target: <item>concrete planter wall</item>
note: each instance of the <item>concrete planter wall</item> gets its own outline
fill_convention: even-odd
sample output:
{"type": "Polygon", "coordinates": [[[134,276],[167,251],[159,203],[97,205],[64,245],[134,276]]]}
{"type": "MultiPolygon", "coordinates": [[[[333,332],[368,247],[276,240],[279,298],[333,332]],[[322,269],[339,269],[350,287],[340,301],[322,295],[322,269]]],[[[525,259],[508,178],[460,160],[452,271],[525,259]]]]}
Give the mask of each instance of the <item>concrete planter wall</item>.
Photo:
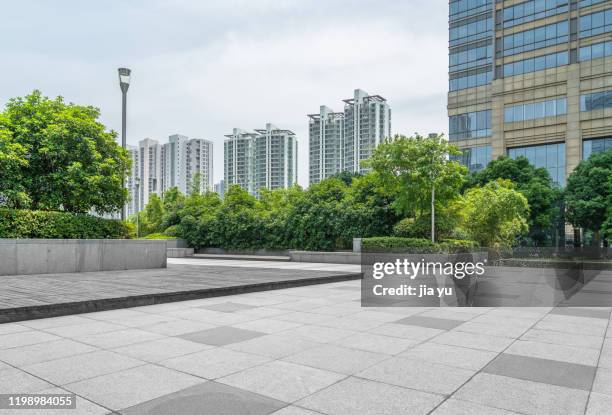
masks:
{"type": "Polygon", "coordinates": [[[167,264],[166,242],[153,240],[135,240],[53,239],[0,239],[0,275],[17,275],[84,272],[95,271],[138,269],[165,268],[167,264]]]}
{"type": "Polygon", "coordinates": [[[344,252],[340,251],[336,252],[303,251],[302,251],[289,251],[291,261],[300,262],[328,263],[345,264],[361,264],[361,254],[353,252],[344,252]]]}

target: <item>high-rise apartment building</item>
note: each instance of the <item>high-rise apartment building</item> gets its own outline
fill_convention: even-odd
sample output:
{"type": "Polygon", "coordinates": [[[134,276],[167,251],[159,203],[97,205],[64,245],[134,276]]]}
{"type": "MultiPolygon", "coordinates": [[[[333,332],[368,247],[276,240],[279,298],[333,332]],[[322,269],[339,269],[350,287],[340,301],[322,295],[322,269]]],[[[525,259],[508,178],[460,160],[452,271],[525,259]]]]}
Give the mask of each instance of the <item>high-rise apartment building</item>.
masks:
{"type": "Polygon", "coordinates": [[[128,149],[132,159],[132,174],[128,179],[127,185],[130,196],[130,203],[128,207],[128,214],[132,214],[143,209],[149,201],[150,194],[160,192],[161,162],[160,164],[161,147],[157,141],[147,138],[140,141],[138,146],[132,146],[128,149]]]}
{"type": "Polygon", "coordinates": [[[367,170],[361,166],[361,162],[371,156],[374,148],[382,141],[391,135],[391,110],[387,100],[379,95],[371,95],[360,89],[355,89],[353,98],[343,100],[344,104],[344,112],[334,112],[326,106],[321,106],[319,114],[309,114],[309,175],[310,183],[317,183],[326,178],[343,171],[358,172],[363,172],[367,170]]]}
{"type": "Polygon", "coordinates": [[[204,191],[212,188],[213,170],[213,146],[211,141],[202,139],[195,138],[191,139],[186,136],[178,134],[174,134],[169,137],[169,142],[163,145],[161,150],[162,178],[162,192],[174,186],[187,195],[191,190],[193,180],[198,173],[200,177],[200,191],[204,191]]]}
{"type": "Polygon", "coordinates": [[[224,179],[221,179],[218,183],[214,185],[214,192],[216,192],[222,198],[224,197],[225,193],[225,183],[224,179]]]}
{"type": "Polygon", "coordinates": [[[363,172],[367,170],[361,166],[361,162],[371,157],[374,149],[378,144],[391,135],[391,110],[385,98],[378,95],[370,95],[361,89],[355,89],[353,98],[343,100],[345,104],[344,113],[344,171],[363,172]]]}
{"type": "Polygon", "coordinates": [[[273,189],[280,188],[288,188],[297,182],[297,139],[292,131],[279,128],[268,122],[265,129],[258,129],[253,132],[248,132],[234,127],[232,134],[227,135],[224,144],[224,185],[228,188],[233,184],[238,184],[252,194],[257,195],[257,190],[261,188],[273,189]]]}
{"type": "Polygon", "coordinates": [[[294,132],[289,130],[279,128],[272,124],[267,123],[265,129],[258,129],[254,130],[259,134],[254,138],[254,190],[256,191],[261,188],[265,188],[271,190],[279,188],[287,188],[297,183],[297,140],[294,132]]]}
{"type": "Polygon", "coordinates": [[[227,188],[234,184],[240,185],[250,193],[254,193],[254,182],[253,178],[254,172],[254,142],[253,138],[258,135],[252,132],[248,132],[239,128],[234,128],[232,134],[227,135],[224,144],[224,181],[227,188]]]}
{"type": "Polygon", "coordinates": [[[200,191],[212,190],[213,169],[212,156],[213,149],[211,141],[200,139],[189,139],[188,137],[176,134],[169,137],[169,142],[162,145],[157,141],[148,138],[139,142],[138,146],[132,146],[128,148],[132,162],[132,171],[127,183],[130,199],[128,210],[128,214],[132,214],[143,209],[149,201],[150,195],[155,193],[161,196],[163,192],[172,187],[176,187],[182,192],[186,194],[191,191],[194,177],[200,176],[200,191]]]}
{"type": "Polygon", "coordinates": [[[462,162],[472,170],[482,169],[490,161],[502,155],[513,157],[525,156],[537,167],[546,168],[555,182],[564,187],[567,177],[580,161],[592,152],[612,147],[612,0],[536,0],[522,1],[500,0],[452,0],[449,4],[449,90],[448,94],[449,140],[463,150],[462,162]]]}
{"type": "Polygon", "coordinates": [[[329,107],[322,105],[318,114],[309,114],[309,180],[310,184],[317,183],[326,178],[340,172],[344,169],[344,112],[335,112],[329,107]]]}

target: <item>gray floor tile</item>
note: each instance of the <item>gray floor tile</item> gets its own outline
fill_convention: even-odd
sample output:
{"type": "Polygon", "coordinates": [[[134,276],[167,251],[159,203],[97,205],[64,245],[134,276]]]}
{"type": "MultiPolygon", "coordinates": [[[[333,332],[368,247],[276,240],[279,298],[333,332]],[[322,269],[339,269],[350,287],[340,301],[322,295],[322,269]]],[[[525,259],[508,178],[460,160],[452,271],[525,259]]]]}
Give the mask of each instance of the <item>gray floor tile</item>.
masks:
{"type": "Polygon", "coordinates": [[[595,367],[551,360],[508,354],[501,354],[482,370],[483,372],[493,374],[537,382],[590,391],[595,373],[595,367]]]}
{"type": "Polygon", "coordinates": [[[479,370],[485,366],[493,359],[497,356],[497,352],[486,351],[429,342],[421,344],[398,355],[398,356],[417,360],[421,360],[469,370],[479,370]]]}
{"type": "Polygon", "coordinates": [[[427,413],[443,400],[441,396],[357,378],[350,377],[299,401],[295,404],[324,414],[343,415],[377,415],[384,414],[421,415],[427,413]]]}
{"type": "Polygon", "coordinates": [[[180,371],[209,379],[215,379],[235,373],[270,361],[267,357],[230,350],[223,348],[214,348],[183,356],[173,358],[160,362],[161,365],[180,371]]]}
{"type": "Polygon", "coordinates": [[[499,352],[503,351],[507,347],[515,340],[509,338],[494,336],[483,334],[470,333],[457,331],[452,331],[440,335],[431,340],[433,342],[443,344],[454,345],[469,348],[499,352]]]}
{"type": "Polygon", "coordinates": [[[35,393],[53,387],[53,385],[19,369],[12,368],[3,370],[0,373],[0,394],[15,393],[35,393]]]}
{"type": "Polygon", "coordinates": [[[518,413],[506,410],[483,405],[451,398],[446,401],[435,410],[431,415],[514,415],[518,413]]]}
{"type": "Polygon", "coordinates": [[[587,410],[585,415],[610,415],[610,408],[612,408],[612,396],[592,392],[590,395],[587,410]]]}
{"type": "Polygon", "coordinates": [[[574,316],[580,317],[597,318],[608,320],[610,317],[610,310],[598,309],[587,308],[571,307],[556,307],[551,310],[550,313],[554,314],[574,316]]]}
{"type": "Polygon", "coordinates": [[[312,325],[302,325],[298,327],[284,331],[282,335],[295,336],[317,342],[326,343],[338,340],[349,336],[356,333],[355,331],[329,327],[312,325]]]}
{"type": "Polygon", "coordinates": [[[263,333],[270,334],[279,332],[295,328],[300,326],[303,324],[293,322],[278,320],[271,318],[261,318],[263,319],[254,320],[242,323],[235,324],[231,327],[255,331],[263,333]]]}
{"type": "Polygon", "coordinates": [[[367,331],[371,333],[407,339],[420,340],[420,341],[427,340],[444,332],[444,330],[415,326],[399,324],[385,324],[367,331]]]}
{"type": "Polygon", "coordinates": [[[506,353],[545,359],[555,360],[589,366],[596,366],[600,352],[598,350],[546,343],[519,340],[513,343],[505,352],[506,353]]]}
{"type": "Polygon", "coordinates": [[[454,394],[455,398],[530,415],[580,415],[584,413],[588,395],[586,391],[512,378],[484,373],[480,373],[454,394]]]}
{"type": "Polygon", "coordinates": [[[374,334],[366,332],[361,332],[338,340],[333,343],[341,346],[378,353],[382,353],[390,355],[394,355],[406,350],[420,342],[417,340],[405,339],[381,335],[374,334]]]}
{"type": "Polygon", "coordinates": [[[224,347],[234,350],[251,353],[276,359],[279,359],[302,351],[314,347],[320,346],[322,343],[315,342],[295,336],[285,334],[285,332],[275,334],[267,335],[242,342],[228,345],[224,347]]]}
{"type": "Polygon", "coordinates": [[[158,366],[149,364],[118,372],[69,384],[65,388],[97,403],[115,410],[126,408],[205,382],[205,380],[158,366]]]}
{"type": "Polygon", "coordinates": [[[216,325],[209,323],[197,321],[180,319],[174,321],[151,324],[139,327],[139,329],[150,332],[168,336],[175,336],[205,330],[216,327],[216,325]]]}
{"type": "Polygon", "coordinates": [[[602,368],[601,367],[597,369],[596,376],[593,385],[592,391],[598,393],[607,395],[612,397],[612,369],[602,368]]]}
{"type": "Polygon", "coordinates": [[[387,358],[387,355],[342,347],[333,345],[324,345],[324,346],[312,348],[286,358],[283,360],[287,361],[326,370],[350,375],[367,368],[387,358]]]}
{"type": "Polygon", "coordinates": [[[582,348],[600,349],[604,338],[600,336],[591,336],[583,334],[577,334],[563,333],[549,330],[531,329],[524,334],[521,338],[521,340],[525,340],[556,344],[571,346],[582,348]]]}
{"type": "Polygon", "coordinates": [[[103,321],[92,321],[91,323],[66,326],[48,328],[44,331],[60,336],[75,339],[77,339],[83,336],[117,330],[125,329],[125,326],[124,326],[103,321]]]}
{"type": "Polygon", "coordinates": [[[0,350],[0,359],[16,366],[23,366],[32,364],[90,352],[97,350],[96,348],[77,342],[67,339],[57,340],[20,347],[0,350]]]}
{"type": "Polygon", "coordinates": [[[264,335],[265,333],[237,328],[228,326],[221,326],[197,332],[189,333],[179,336],[180,337],[186,340],[214,346],[222,346],[251,339],[264,335]]]}
{"type": "Polygon", "coordinates": [[[409,316],[394,322],[396,324],[402,324],[418,326],[422,327],[426,327],[435,329],[448,330],[452,329],[464,323],[464,321],[460,320],[453,320],[444,318],[430,317],[419,315],[412,315],[414,316],[409,316]]]}
{"type": "Polygon", "coordinates": [[[244,310],[252,309],[258,307],[252,305],[240,303],[230,302],[221,303],[210,305],[197,307],[200,308],[216,311],[229,313],[244,310]]]}
{"type": "Polygon", "coordinates": [[[142,361],[107,351],[95,351],[97,352],[88,353],[25,366],[23,369],[48,381],[57,385],[62,385],[73,382],[119,371],[144,364],[142,361]]]}
{"type": "Polygon", "coordinates": [[[24,346],[56,340],[60,340],[61,338],[52,334],[39,331],[28,330],[30,331],[22,331],[1,335],[0,336],[0,349],[5,349],[24,346]]]}
{"type": "Polygon", "coordinates": [[[17,323],[3,323],[5,324],[0,324],[0,336],[8,334],[20,332],[27,331],[31,330],[31,328],[17,323]]]}
{"type": "Polygon", "coordinates": [[[120,354],[149,362],[157,362],[174,357],[197,352],[208,348],[212,348],[213,346],[203,344],[178,338],[171,337],[123,346],[115,349],[113,351],[120,354]]]}
{"type": "Polygon", "coordinates": [[[428,392],[442,394],[449,394],[453,392],[474,375],[475,371],[446,366],[419,360],[396,357],[384,361],[365,370],[356,374],[356,376],[368,379],[428,392]]]}
{"type": "Polygon", "coordinates": [[[214,382],[206,382],[136,405],[120,412],[125,415],[166,415],[170,414],[191,415],[213,414],[244,415],[267,415],[286,405],[286,403],[240,389],[214,382]]]}
{"type": "Polygon", "coordinates": [[[155,340],[163,338],[163,336],[158,334],[143,330],[132,328],[128,328],[126,329],[103,333],[98,333],[79,337],[79,342],[85,343],[94,346],[105,349],[110,349],[132,344],[155,340]]]}
{"type": "Polygon", "coordinates": [[[219,379],[218,382],[257,393],[290,403],[309,395],[330,385],[345,377],[344,375],[291,363],[279,361],[275,361],[259,366],[219,379]]]}
{"type": "Polygon", "coordinates": [[[606,330],[606,328],[602,326],[582,325],[582,324],[566,322],[562,321],[556,321],[542,320],[533,327],[536,329],[541,329],[573,334],[578,335],[603,336],[606,330]]]}
{"type": "Polygon", "coordinates": [[[321,415],[321,413],[320,412],[316,412],[296,406],[292,405],[286,407],[272,413],[272,415],[321,415]]]}

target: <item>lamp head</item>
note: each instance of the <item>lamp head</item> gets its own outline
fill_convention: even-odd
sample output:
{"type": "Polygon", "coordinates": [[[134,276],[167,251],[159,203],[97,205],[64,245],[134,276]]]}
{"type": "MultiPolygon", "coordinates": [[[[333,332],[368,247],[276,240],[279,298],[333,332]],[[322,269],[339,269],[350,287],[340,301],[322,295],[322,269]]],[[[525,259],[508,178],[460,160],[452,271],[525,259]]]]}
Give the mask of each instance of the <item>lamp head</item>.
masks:
{"type": "Polygon", "coordinates": [[[119,68],[118,71],[120,86],[123,93],[126,93],[129,87],[130,83],[131,70],[127,68],[119,68]]]}

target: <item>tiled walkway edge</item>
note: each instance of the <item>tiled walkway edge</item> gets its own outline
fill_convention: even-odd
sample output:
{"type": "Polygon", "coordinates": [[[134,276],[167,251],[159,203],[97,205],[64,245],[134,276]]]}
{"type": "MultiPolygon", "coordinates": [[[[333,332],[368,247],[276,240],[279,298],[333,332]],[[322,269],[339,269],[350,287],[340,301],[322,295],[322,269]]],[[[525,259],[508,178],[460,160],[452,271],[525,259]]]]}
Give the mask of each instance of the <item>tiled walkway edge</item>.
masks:
{"type": "Polygon", "coordinates": [[[264,291],[353,280],[362,279],[362,273],[342,273],[340,274],[309,278],[299,277],[295,279],[264,282],[260,283],[235,285],[231,286],[157,293],[109,298],[91,299],[80,301],[0,309],[0,324],[12,322],[93,312],[174,302],[264,291]]]}

